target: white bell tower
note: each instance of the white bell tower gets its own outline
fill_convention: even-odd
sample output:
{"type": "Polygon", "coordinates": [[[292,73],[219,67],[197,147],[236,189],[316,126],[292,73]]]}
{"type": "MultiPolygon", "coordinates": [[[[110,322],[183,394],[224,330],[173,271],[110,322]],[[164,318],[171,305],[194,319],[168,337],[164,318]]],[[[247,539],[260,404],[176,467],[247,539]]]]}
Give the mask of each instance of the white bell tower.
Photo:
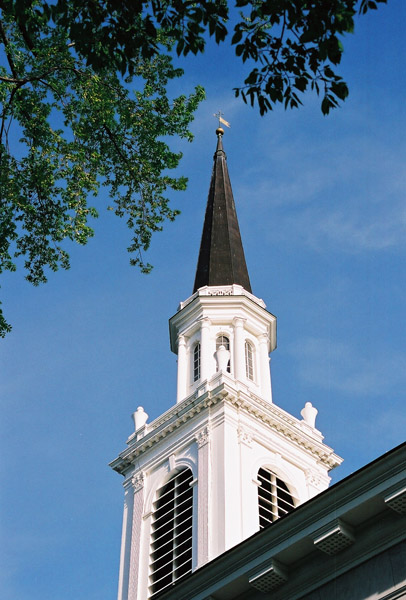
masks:
{"type": "Polygon", "coordinates": [[[171,349],[178,355],[177,403],[152,423],[147,423],[147,415],[140,406],[134,414],[135,431],[127,441],[127,447],[110,465],[124,476],[125,495],[118,600],[146,600],[262,528],[269,525],[329,486],[328,472],[342,461],[323,441],[323,436],[315,427],[316,409],[307,401],[299,420],[274,404],[272,398],[269,355],[276,347],[276,317],[266,310],[264,302],[252,294],[222,142],[223,130],[219,128],[217,145],[193,293],[170,320],[171,349]]]}
{"type": "Polygon", "coordinates": [[[241,285],[234,284],[226,286],[203,286],[188,299],[181,303],[178,313],[170,319],[171,350],[178,354],[178,372],[177,401],[180,402],[199,388],[203,381],[209,381],[218,371],[224,371],[240,384],[265,400],[272,402],[269,354],[276,346],[276,318],[266,310],[264,302],[245,290],[241,285]]]}

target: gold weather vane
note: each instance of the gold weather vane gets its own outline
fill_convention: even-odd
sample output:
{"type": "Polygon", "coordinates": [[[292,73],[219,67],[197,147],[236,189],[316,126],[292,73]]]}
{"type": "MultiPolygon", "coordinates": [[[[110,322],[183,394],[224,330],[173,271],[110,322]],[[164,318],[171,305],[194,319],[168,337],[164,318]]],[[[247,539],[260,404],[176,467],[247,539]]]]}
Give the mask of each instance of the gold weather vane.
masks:
{"type": "Polygon", "coordinates": [[[222,113],[219,109],[218,113],[214,113],[213,116],[218,119],[219,123],[219,129],[221,126],[221,124],[223,124],[229,128],[231,127],[230,123],[221,117],[225,113],[222,113]]]}

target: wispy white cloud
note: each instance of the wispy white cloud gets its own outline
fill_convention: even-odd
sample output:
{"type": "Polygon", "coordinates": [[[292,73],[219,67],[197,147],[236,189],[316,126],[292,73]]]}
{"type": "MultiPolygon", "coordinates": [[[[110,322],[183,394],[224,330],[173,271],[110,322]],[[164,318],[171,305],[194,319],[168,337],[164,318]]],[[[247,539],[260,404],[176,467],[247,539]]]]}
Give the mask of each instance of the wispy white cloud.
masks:
{"type": "Polygon", "coordinates": [[[343,250],[350,253],[354,253],[361,250],[380,250],[404,244],[406,240],[406,208],[399,203],[395,203],[384,212],[377,211],[373,214],[360,214],[355,211],[349,214],[345,211],[336,210],[330,214],[326,214],[319,218],[315,228],[311,228],[312,214],[303,215],[303,223],[307,220],[309,227],[305,229],[307,243],[316,248],[322,248],[327,243],[338,246],[343,250]]]}
{"type": "Polygon", "coordinates": [[[297,372],[302,381],[309,383],[316,387],[353,395],[383,396],[392,392],[395,387],[406,385],[406,355],[398,353],[389,354],[379,353],[372,353],[364,354],[349,344],[332,339],[324,338],[308,337],[297,341],[288,347],[288,351],[295,359],[297,363],[297,372]]]}
{"type": "Polygon", "coordinates": [[[237,193],[244,217],[255,219],[273,241],[304,244],[316,251],[323,251],[327,246],[352,254],[373,250],[381,250],[404,245],[406,240],[406,174],[404,169],[401,148],[387,145],[381,140],[378,145],[373,136],[372,129],[360,133],[350,131],[338,141],[332,138],[321,140],[318,145],[313,139],[307,148],[305,139],[296,140],[296,148],[290,140],[282,141],[279,147],[276,141],[263,151],[269,155],[269,172],[263,163],[251,166],[244,179],[239,181],[237,193]]]}

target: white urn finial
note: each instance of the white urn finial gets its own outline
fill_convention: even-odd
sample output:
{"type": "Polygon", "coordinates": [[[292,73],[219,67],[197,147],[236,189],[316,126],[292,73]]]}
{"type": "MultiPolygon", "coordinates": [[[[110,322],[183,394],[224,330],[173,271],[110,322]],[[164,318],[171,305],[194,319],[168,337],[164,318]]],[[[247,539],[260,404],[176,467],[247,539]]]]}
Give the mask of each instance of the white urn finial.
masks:
{"type": "Polygon", "coordinates": [[[137,408],[137,411],[132,414],[132,417],[134,421],[135,431],[136,431],[145,425],[145,424],[148,419],[148,415],[144,410],[141,406],[137,408]]]}
{"type": "Polygon", "coordinates": [[[301,412],[302,417],[306,424],[313,428],[315,428],[316,415],[318,414],[318,410],[314,407],[312,406],[311,402],[306,402],[304,407],[301,412]]]}
{"type": "Polygon", "coordinates": [[[217,362],[218,371],[225,371],[227,370],[227,366],[230,358],[230,354],[229,350],[226,349],[224,345],[221,345],[215,353],[215,357],[217,362]]]}

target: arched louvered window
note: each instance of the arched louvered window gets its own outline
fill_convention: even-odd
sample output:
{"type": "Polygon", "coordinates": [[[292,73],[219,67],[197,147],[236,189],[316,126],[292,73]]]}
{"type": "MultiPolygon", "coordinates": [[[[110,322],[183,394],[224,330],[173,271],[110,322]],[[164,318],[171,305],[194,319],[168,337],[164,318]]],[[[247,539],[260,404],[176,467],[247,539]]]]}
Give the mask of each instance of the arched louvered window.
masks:
{"type": "Polygon", "coordinates": [[[190,469],[184,469],[173,477],[157,491],[157,498],[153,505],[152,528],[150,555],[150,586],[149,591],[151,596],[167,587],[183,576],[192,571],[192,545],[193,489],[190,484],[194,478],[190,469]]]}
{"type": "MultiPolygon", "coordinates": [[[[226,350],[230,351],[230,344],[229,339],[227,336],[221,335],[217,337],[216,342],[216,351],[221,347],[219,346],[224,346],[226,350]]],[[[229,359],[227,366],[227,372],[231,372],[231,366],[230,361],[229,359]]]]}
{"type": "Polygon", "coordinates": [[[200,343],[198,342],[195,346],[193,352],[193,380],[194,382],[200,379],[201,357],[200,343]]]}
{"type": "Polygon", "coordinates": [[[275,520],[294,509],[295,505],[294,500],[286,484],[267,468],[260,468],[258,472],[258,479],[260,483],[258,490],[259,518],[259,525],[260,529],[272,524],[275,520]]]}
{"type": "Polygon", "coordinates": [[[245,356],[246,376],[248,380],[254,381],[254,368],[253,353],[253,349],[251,344],[248,340],[245,343],[245,356]]]}

